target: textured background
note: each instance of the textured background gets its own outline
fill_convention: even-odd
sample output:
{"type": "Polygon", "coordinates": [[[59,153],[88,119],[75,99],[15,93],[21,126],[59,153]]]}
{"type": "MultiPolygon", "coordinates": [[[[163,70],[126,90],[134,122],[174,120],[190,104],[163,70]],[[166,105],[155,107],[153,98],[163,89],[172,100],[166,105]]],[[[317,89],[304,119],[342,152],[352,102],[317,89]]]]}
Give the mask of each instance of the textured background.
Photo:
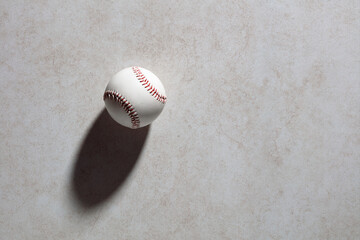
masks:
{"type": "Polygon", "coordinates": [[[0,237],[4,239],[271,239],[360,239],[360,2],[355,0],[327,1],[315,0],[203,1],[199,4],[195,1],[38,1],[0,1],[0,127],[0,237]],[[126,130],[110,119],[104,108],[102,97],[106,84],[117,71],[136,64],[151,70],[163,81],[169,100],[162,114],[150,127],[135,131],[126,130]]]}

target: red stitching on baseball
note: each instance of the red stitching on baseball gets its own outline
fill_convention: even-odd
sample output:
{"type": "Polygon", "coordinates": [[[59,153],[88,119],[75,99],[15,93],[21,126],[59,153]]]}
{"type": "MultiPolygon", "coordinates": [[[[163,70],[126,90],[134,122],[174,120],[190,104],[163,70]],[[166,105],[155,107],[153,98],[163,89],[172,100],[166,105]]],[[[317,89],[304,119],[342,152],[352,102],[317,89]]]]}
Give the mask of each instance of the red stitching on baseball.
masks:
{"type": "Polygon", "coordinates": [[[136,77],[139,81],[152,96],[159,101],[164,104],[166,103],[167,99],[167,97],[166,96],[159,93],[157,89],[155,89],[155,88],[144,75],[139,68],[140,67],[134,66],[133,65],[132,69],[136,77]]]}
{"type": "Polygon", "coordinates": [[[106,90],[103,97],[104,100],[107,99],[113,100],[119,103],[120,103],[121,106],[126,112],[129,116],[131,120],[132,126],[134,128],[138,128],[140,125],[140,119],[135,109],[128,100],[119,93],[113,90],[106,90]]]}

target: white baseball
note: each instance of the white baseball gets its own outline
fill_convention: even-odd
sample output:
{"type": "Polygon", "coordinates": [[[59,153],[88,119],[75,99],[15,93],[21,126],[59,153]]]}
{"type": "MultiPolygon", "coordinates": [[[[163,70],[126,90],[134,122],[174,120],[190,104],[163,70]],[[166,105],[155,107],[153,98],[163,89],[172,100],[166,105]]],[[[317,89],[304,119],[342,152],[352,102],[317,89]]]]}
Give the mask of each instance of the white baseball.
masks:
{"type": "Polygon", "coordinates": [[[167,99],[166,96],[164,87],[158,77],[148,70],[140,67],[130,67],[122,70],[113,76],[106,88],[103,97],[107,111],[115,121],[124,126],[134,129],[148,125],[156,119],[163,109],[167,99]]]}

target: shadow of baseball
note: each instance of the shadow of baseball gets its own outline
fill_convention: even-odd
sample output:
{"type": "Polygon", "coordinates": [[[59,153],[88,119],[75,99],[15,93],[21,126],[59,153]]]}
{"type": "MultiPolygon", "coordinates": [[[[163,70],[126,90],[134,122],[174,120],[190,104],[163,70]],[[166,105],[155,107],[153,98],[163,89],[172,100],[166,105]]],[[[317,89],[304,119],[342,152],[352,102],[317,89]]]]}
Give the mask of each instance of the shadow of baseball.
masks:
{"type": "Polygon", "coordinates": [[[97,118],[83,142],[76,157],[76,161],[73,169],[72,178],[72,191],[82,207],[87,208],[91,208],[100,204],[110,197],[117,189],[119,189],[133,169],[140,155],[149,131],[149,126],[134,130],[123,127],[115,122],[104,109],[97,118]]]}

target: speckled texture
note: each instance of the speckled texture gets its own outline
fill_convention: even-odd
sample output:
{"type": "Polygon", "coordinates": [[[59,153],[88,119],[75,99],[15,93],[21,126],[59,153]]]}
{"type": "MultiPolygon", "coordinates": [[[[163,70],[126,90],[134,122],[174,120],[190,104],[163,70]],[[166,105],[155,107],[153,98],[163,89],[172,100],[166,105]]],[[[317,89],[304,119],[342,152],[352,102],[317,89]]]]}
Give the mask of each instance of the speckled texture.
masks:
{"type": "Polygon", "coordinates": [[[240,239],[360,239],[360,2],[355,0],[329,1],[312,0],[236,1],[76,1],[0,1],[0,111],[0,239],[80,239],[240,239]],[[106,84],[117,71],[137,64],[154,72],[165,85],[168,102],[162,114],[150,127],[134,132],[120,128],[105,112],[102,97],[106,84]]]}

